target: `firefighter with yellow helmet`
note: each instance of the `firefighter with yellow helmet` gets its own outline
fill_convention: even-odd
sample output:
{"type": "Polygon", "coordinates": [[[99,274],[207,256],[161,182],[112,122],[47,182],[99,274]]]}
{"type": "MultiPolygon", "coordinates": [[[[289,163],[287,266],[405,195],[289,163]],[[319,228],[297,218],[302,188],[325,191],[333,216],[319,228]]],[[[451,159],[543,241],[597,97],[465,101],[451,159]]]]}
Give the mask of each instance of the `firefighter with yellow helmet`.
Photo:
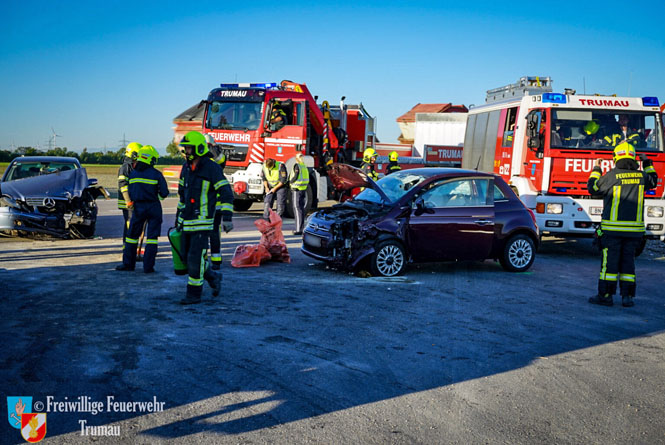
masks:
{"type": "Polygon", "coordinates": [[[361,165],[361,170],[369,176],[372,180],[378,180],[378,173],[375,169],[375,165],[377,157],[376,151],[372,147],[368,147],[363,153],[363,162],[361,165]]]}
{"type": "Polygon", "coordinates": [[[392,151],[389,155],[389,162],[386,169],[386,175],[402,170],[398,162],[399,157],[397,152],[396,151],[392,151]]]}
{"type": "Polygon", "coordinates": [[[134,209],[131,220],[123,251],[123,264],[115,268],[120,271],[131,271],[135,269],[139,237],[145,225],[146,246],[143,261],[143,269],[145,273],[153,273],[157,251],[158,238],[161,232],[162,216],[162,209],[160,200],[166,198],[169,194],[168,186],[162,173],[154,167],[159,157],[158,152],[150,144],[141,147],[138,152],[136,165],[129,176],[128,184],[128,191],[132,201],[134,209]]]}
{"type": "Polygon", "coordinates": [[[223,178],[222,183],[223,193],[218,194],[218,198],[216,202],[213,229],[210,233],[210,249],[212,269],[217,270],[221,269],[222,258],[221,253],[221,236],[220,227],[227,233],[233,229],[233,224],[232,220],[222,221],[222,211],[233,213],[233,193],[230,185],[224,174],[224,169],[226,162],[226,157],[222,150],[218,149],[213,137],[208,132],[205,137],[211,157],[219,167],[223,178]]]}
{"type": "MultiPolygon", "coordinates": [[[[210,268],[205,256],[211,231],[213,230],[218,194],[222,195],[222,202],[231,202],[223,194],[231,191],[218,165],[210,158],[208,145],[204,136],[198,131],[189,131],[179,143],[184,148],[187,162],[182,168],[178,188],[179,200],[176,221],[177,228],[183,232],[183,256],[186,261],[189,275],[186,296],[179,302],[183,304],[195,304],[201,302],[202,288],[204,279],[213,288],[213,296],[218,296],[221,288],[221,273],[210,268]]],[[[232,212],[228,209],[221,209],[222,219],[225,223],[232,221],[232,212]]]]}
{"type": "Polygon", "coordinates": [[[138,155],[139,149],[143,146],[137,142],[130,142],[125,149],[125,153],[122,164],[118,171],[118,209],[121,209],[124,221],[123,230],[123,246],[125,243],[133,211],[133,203],[130,198],[128,190],[129,182],[129,176],[133,169],[138,155]]]}
{"type": "Polygon", "coordinates": [[[589,299],[590,303],[608,306],[613,306],[613,296],[616,291],[618,280],[624,308],[634,305],[633,299],[636,292],[635,253],[645,233],[644,216],[644,191],[656,188],[658,177],[651,161],[644,155],[640,155],[645,171],[640,171],[636,159],[635,148],[624,141],[614,149],[614,157],[615,167],[603,175],[601,168],[601,159],[597,160],[588,180],[587,188],[590,194],[603,196],[603,207],[601,223],[597,233],[602,255],[602,260],[597,294],[589,299]]]}

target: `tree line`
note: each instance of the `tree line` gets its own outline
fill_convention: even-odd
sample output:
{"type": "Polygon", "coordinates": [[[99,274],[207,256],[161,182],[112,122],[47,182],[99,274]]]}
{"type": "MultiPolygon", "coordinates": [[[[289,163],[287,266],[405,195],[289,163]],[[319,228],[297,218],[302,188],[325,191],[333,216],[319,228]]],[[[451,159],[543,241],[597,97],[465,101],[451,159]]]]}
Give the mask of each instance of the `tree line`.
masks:
{"type": "MultiPolygon", "coordinates": [[[[78,159],[81,164],[122,164],[124,156],[125,148],[121,148],[117,150],[98,151],[90,152],[85,147],[81,153],[77,153],[69,150],[65,147],[57,147],[46,151],[37,149],[33,147],[19,147],[13,151],[5,150],[0,150],[0,162],[9,162],[15,158],[21,156],[52,156],[73,157],[78,159]]],[[[167,156],[161,156],[156,164],[163,165],[179,165],[183,163],[183,158],[179,153],[177,145],[172,141],[166,148],[167,152],[167,156]]]]}

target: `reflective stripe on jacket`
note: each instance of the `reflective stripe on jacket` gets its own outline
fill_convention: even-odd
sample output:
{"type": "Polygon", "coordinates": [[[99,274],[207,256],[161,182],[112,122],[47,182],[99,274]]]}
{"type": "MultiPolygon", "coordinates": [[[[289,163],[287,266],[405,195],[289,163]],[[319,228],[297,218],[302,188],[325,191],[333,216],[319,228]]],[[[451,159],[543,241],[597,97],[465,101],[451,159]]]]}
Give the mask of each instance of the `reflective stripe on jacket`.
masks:
{"type": "Polygon", "coordinates": [[[645,171],[614,167],[603,176],[600,168],[596,166],[590,175],[587,185],[588,191],[593,195],[603,195],[603,209],[601,221],[601,228],[604,232],[621,234],[623,236],[641,236],[645,233],[644,218],[644,192],[656,187],[658,177],[651,163],[645,162],[645,171]]]}
{"type": "Polygon", "coordinates": [[[303,163],[296,163],[293,168],[289,180],[291,188],[297,190],[306,190],[309,184],[309,172],[306,165],[303,163]]]}
{"type": "Polygon", "coordinates": [[[125,157],[121,166],[118,171],[118,209],[126,209],[127,207],[126,202],[124,198],[123,193],[128,191],[129,179],[130,174],[133,169],[133,162],[131,158],[125,157]]]}
{"type": "MultiPolygon", "coordinates": [[[[218,192],[224,185],[224,179],[220,167],[207,157],[201,157],[194,169],[189,163],[182,167],[178,192],[180,199],[178,206],[178,224],[182,224],[184,231],[205,231],[213,229],[214,217],[218,192]]],[[[230,212],[226,212],[225,220],[230,219],[230,212]]]]}

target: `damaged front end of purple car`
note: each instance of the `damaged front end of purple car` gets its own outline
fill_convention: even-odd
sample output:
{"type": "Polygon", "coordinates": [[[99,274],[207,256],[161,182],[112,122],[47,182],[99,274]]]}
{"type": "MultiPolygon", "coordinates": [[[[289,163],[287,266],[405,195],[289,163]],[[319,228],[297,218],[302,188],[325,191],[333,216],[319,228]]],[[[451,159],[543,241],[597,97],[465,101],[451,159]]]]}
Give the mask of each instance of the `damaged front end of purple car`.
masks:
{"type": "Polygon", "coordinates": [[[329,173],[333,186],[340,191],[361,187],[368,189],[374,194],[372,200],[354,199],[317,212],[308,219],[303,237],[302,253],[324,262],[335,268],[343,270],[355,270],[364,259],[373,254],[378,240],[383,236],[403,236],[403,225],[400,221],[385,217],[393,210],[393,205],[382,190],[360,170],[348,165],[334,164],[329,173]]]}

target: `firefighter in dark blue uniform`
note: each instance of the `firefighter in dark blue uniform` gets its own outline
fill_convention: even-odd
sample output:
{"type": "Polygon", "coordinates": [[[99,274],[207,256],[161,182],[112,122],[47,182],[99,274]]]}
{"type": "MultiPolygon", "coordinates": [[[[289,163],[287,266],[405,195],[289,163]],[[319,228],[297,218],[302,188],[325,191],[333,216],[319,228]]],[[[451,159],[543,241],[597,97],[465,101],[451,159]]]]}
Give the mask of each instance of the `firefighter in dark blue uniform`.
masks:
{"type": "Polygon", "coordinates": [[[232,220],[222,221],[223,217],[221,212],[233,212],[233,193],[229,183],[224,174],[224,169],[226,162],[226,157],[224,153],[216,148],[214,140],[209,134],[204,135],[210,151],[210,156],[220,168],[223,177],[222,184],[223,192],[218,194],[218,199],[216,203],[216,208],[213,229],[210,234],[210,249],[212,269],[217,270],[221,269],[222,258],[221,253],[221,238],[220,227],[227,233],[234,229],[232,220]]]}
{"type": "Polygon", "coordinates": [[[164,177],[154,166],[159,156],[157,152],[152,146],[146,145],[139,149],[136,166],[129,176],[129,195],[134,204],[134,210],[131,221],[123,252],[123,264],[116,267],[116,270],[125,271],[130,271],[135,269],[138,241],[145,224],[146,247],[143,262],[144,273],[153,273],[157,251],[158,238],[161,232],[162,210],[160,199],[165,199],[169,195],[168,186],[164,177]]]}
{"type": "Polygon", "coordinates": [[[138,151],[143,146],[137,142],[132,142],[127,145],[123,162],[118,172],[118,208],[122,211],[124,220],[123,231],[123,248],[126,240],[133,211],[133,203],[130,198],[128,190],[129,182],[129,176],[133,169],[138,155],[138,151]]]}
{"type": "MultiPolygon", "coordinates": [[[[219,295],[221,284],[221,274],[208,267],[208,263],[205,255],[207,250],[210,233],[213,229],[216,203],[218,198],[218,194],[222,195],[221,201],[229,202],[231,198],[223,196],[231,187],[224,187],[224,178],[218,165],[208,156],[209,152],[207,142],[202,134],[193,130],[184,136],[180,144],[184,148],[187,162],[183,167],[181,171],[178,193],[180,198],[176,219],[176,224],[183,232],[183,249],[187,264],[189,276],[186,295],[179,303],[184,304],[195,304],[201,302],[203,280],[207,281],[213,290],[213,296],[219,295]]],[[[222,220],[229,223],[232,219],[232,212],[227,210],[221,210],[222,220]]]]}
{"type": "Polygon", "coordinates": [[[658,178],[652,161],[643,156],[644,171],[640,171],[635,156],[635,150],[633,146],[625,142],[618,145],[614,150],[615,167],[603,176],[600,166],[600,158],[596,162],[587,184],[588,191],[593,195],[602,195],[604,202],[601,223],[597,233],[602,253],[602,260],[597,295],[589,299],[590,303],[608,306],[613,306],[613,298],[619,281],[623,307],[629,307],[634,305],[633,299],[636,291],[635,261],[635,252],[645,233],[644,218],[644,192],[656,187],[658,178]]]}
{"type": "Polygon", "coordinates": [[[386,175],[396,172],[401,170],[401,168],[398,161],[399,157],[397,152],[396,151],[392,151],[389,155],[389,162],[386,169],[386,175]]]}
{"type": "Polygon", "coordinates": [[[377,157],[375,150],[371,147],[368,147],[363,153],[363,162],[361,165],[361,170],[365,173],[372,179],[376,182],[379,178],[378,173],[375,169],[375,165],[377,157]]]}

